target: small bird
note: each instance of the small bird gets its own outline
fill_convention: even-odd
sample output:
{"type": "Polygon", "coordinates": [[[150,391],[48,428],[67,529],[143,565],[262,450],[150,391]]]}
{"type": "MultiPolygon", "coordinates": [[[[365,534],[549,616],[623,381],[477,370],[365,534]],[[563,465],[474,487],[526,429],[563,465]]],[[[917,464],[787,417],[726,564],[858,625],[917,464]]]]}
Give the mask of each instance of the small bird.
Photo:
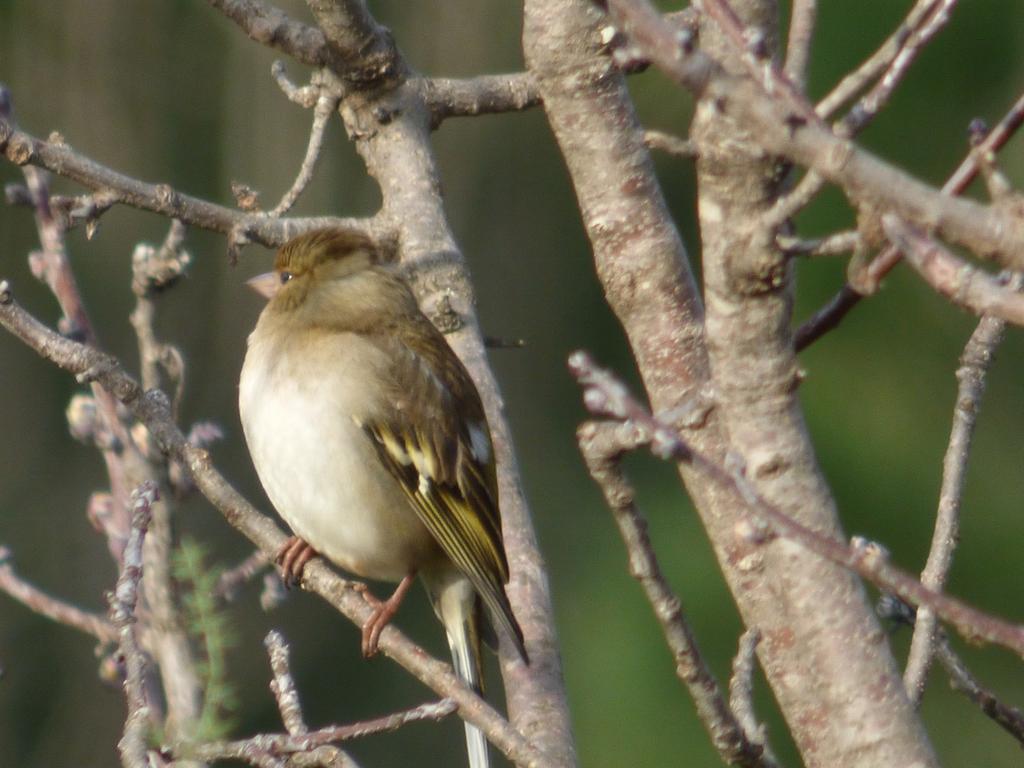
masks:
{"type": "MultiPolygon", "coordinates": [[[[400,583],[384,603],[365,594],[375,610],[362,629],[362,651],[368,657],[376,652],[380,633],[394,615],[417,574],[422,580],[448,638],[456,674],[479,693],[482,689],[481,639],[493,640],[493,627],[499,627],[512,641],[524,663],[529,663],[523,636],[504,590],[510,576],[502,539],[493,448],[480,396],[463,365],[422,311],[386,252],[365,234],[333,227],[304,234],[286,243],[275,256],[274,271],[251,279],[248,283],[268,300],[250,337],[240,379],[239,408],[245,436],[257,473],[272,504],[296,534],[277,555],[286,580],[297,583],[308,560],[319,554],[355,576],[400,583]]],[[[487,743],[481,731],[466,723],[467,743],[471,768],[488,766],[487,743]]]]}

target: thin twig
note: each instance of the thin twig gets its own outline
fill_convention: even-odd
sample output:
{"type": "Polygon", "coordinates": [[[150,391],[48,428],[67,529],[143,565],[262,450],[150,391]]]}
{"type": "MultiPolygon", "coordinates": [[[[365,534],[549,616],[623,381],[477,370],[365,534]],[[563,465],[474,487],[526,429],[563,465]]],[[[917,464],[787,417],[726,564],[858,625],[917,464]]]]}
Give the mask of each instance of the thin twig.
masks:
{"type": "MultiPolygon", "coordinates": [[[[999,700],[992,692],[983,687],[952,648],[949,637],[941,627],[936,629],[934,643],[934,654],[950,677],[950,685],[954,690],[964,693],[969,699],[980,707],[983,713],[1024,744],[1024,712],[999,700]]],[[[875,608],[880,617],[893,622],[896,627],[902,626],[915,627],[918,610],[890,593],[883,593],[875,608]]]]}
{"type": "Polygon", "coordinates": [[[661,151],[674,156],[690,159],[698,157],[699,151],[695,143],[691,140],[682,138],[665,132],[654,130],[645,130],[643,135],[644,143],[651,150],[661,151]]]}
{"type": "Polygon", "coordinates": [[[776,237],[776,242],[779,248],[788,254],[794,256],[809,257],[832,256],[851,253],[860,246],[861,238],[860,234],[856,229],[832,234],[825,237],[808,240],[803,240],[793,237],[780,235],[776,237]]]}
{"type": "MultiPolygon", "coordinates": [[[[986,376],[1005,329],[1005,322],[993,317],[983,317],[964,348],[956,374],[959,383],[950,436],[943,463],[943,472],[937,513],[931,545],[926,564],[921,574],[921,584],[938,591],[944,588],[959,536],[959,514],[969,454],[977,417],[986,386],[986,376]]],[[[911,701],[917,706],[921,700],[935,647],[937,622],[933,612],[925,606],[918,610],[904,677],[904,683],[911,701]]],[[[1019,275],[1012,280],[1011,289],[1019,291],[1022,282],[1019,275]]]]}
{"type": "Polygon", "coordinates": [[[979,706],[983,713],[993,720],[1024,745],[1024,713],[1019,708],[1003,703],[997,696],[980,684],[961,659],[953,650],[945,633],[940,631],[935,644],[935,655],[950,677],[950,683],[954,690],[962,692],[973,702],[979,706]]]}
{"type": "Polygon", "coordinates": [[[268,654],[273,674],[273,679],[270,687],[278,706],[285,728],[290,736],[302,736],[308,733],[296,687],[291,673],[289,659],[289,648],[280,632],[272,630],[267,635],[264,641],[268,654]]]}
{"type": "Polygon", "coordinates": [[[990,315],[1018,325],[1024,325],[1024,296],[999,279],[960,259],[935,240],[891,214],[882,216],[883,228],[890,240],[920,275],[937,291],[955,304],[979,316],[990,315]]]}
{"type": "MultiPolygon", "coordinates": [[[[988,154],[998,152],[1016,132],[1024,121],[1024,93],[1015,102],[1000,121],[964,159],[940,190],[945,194],[957,196],[963,193],[979,172],[978,158],[988,154]]],[[[823,308],[798,328],[795,335],[795,348],[800,352],[826,333],[839,325],[842,319],[865,297],[848,283],[823,308]]],[[[899,250],[888,246],[872,262],[869,268],[869,278],[877,284],[900,260],[899,250]]]]}
{"type": "Polygon", "coordinates": [[[841,107],[852,99],[891,66],[910,37],[940,0],[918,0],[906,17],[875,52],[855,70],[845,76],[826,97],[817,104],[816,111],[824,119],[828,119],[835,115],[841,107]]]}
{"type": "Polygon", "coordinates": [[[45,141],[15,128],[0,115],[0,151],[8,161],[20,166],[27,164],[46,169],[94,190],[104,190],[118,203],[161,214],[187,224],[237,237],[242,242],[256,242],[269,247],[277,247],[302,232],[323,227],[336,226],[359,230],[378,237],[386,235],[384,223],[375,219],[348,219],[336,217],[302,217],[275,219],[259,213],[249,213],[226,207],[184,194],[165,184],[149,184],[117,172],[76,152],[63,142],[45,141]]]}
{"type": "Polygon", "coordinates": [[[811,168],[844,191],[855,205],[891,211],[906,219],[933,229],[939,236],[970,249],[983,258],[993,258],[1006,268],[1021,269],[1024,265],[1024,222],[1001,206],[981,204],[945,195],[835,134],[816,119],[808,120],[792,101],[800,95],[789,92],[776,99],[749,78],[732,75],[699,49],[681,45],[678,37],[647,0],[607,0],[614,20],[627,34],[631,43],[678,83],[746,125],[762,149],[811,168]]]}
{"type": "Polygon", "coordinates": [[[328,82],[320,82],[319,87],[319,94],[313,107],[313,118],[307,150],[295,180],[278,204],[268,215],[272,217],[279,217],[289,211],[312,179],[323,145],[324,138],[329,119],[337,109],[343,94],[328,82]]]}
{"type": "Polygon", "coordinates": [[[767,745],[766,727],[759,722],[754,711],[753,696],[753,678],[756,660],[756,650],[761,638],[760,631],[752,627],[744,631],[740,638],[737,653],[733,661],[729,689],[729,702],[730,708],[750,741],[762,748],[769,759],[774,763],[775,759],[767,745]]]}
{"type": "Polygon", "coordinates": [[[118,746],[124,768],[147,768],[147,737],[148,715],[145,688],[145,659],[135,629],[135,614],[143,565],[143,542],[151,517],[151,506],[157,499],[156,484],[145,483],[132,494],[133,502],[131,532],[124,553],[123,567],[115,589],[109,596],[110,618],[118,633],[120,649],[126,670],[125,691],[128,707],[123,734],[118,746]]]}
{"type": "Polygon", "coordinates": [[[950,13],[958,0],[933,0],[927,13],[909,35],[874,87],[864,95],[836,127],[837,133],[842,136],[851,137],[857,135],[877,114],[889,99],[919,53],[944,26],[948,21],[950,13]]]}
{"type": "Polygon", "coordinates": [[[746,27],[728,0],[695,0],[694,6],[716,22],[739,53],[741,60],[753,79],[758,82],[766,94],[785,103],[795,116],[810,124],[818,124],[822,122],[810,104],[804,99],[800,89],[791,81],[786,73],[773,60],[765,42],[765,31],[746,27]]]}
{"type": "Polygon", "coordinates": [[[256,550],[237,565],[221,573],[214,591],[215,595],[229,602],[234,600],[240,588],[246,583],[265,570],[271,562],[264,552],[256,550]]]}
{"type": "Polygon", "coordinates": [[[111,643],[117,640],[118,634],[114,626],[103,616],[85,611],[71,604],[49,595],[17,575],[11,563],[12,555],[6,547],[0,546],[0,589],[33,611],[53,621],[70,627],[92,636],[102,643],[111,643]]]}
{"type": "Polygon", "coordinates": [[[786,74],[796,87],[803,91],[806,86],[806,79],[817,14],[817,0],[793,0],[788,37],[784,70],[786,74]]]}
{"type": "MultiPolygon", "coordinates": [[[[930,4],[929,11],[906,37],[874,87],[858,101],[845,117],[834,124],[832,129],[836,136],[845,139],[853,138],[863,130],[884,106],[920,51],[946,23],[950,10],[957,0],[923,0],[930,4]]],[[[773,230],[796,215],[814,199],[826,183],[824,175],[810,169],[793,191],[778,200],[771,210],[764,216],[765,226],[773,230]]]]}
{"type": "Polygon", "coordinates": [[[763,747],[752,742],[728,706],[717,681],[697,647],[696,638],[687,620],[681,601],[668,584],[661,570],[647,531],[647,523],[634,502],[634,492],[618,465],[623,454],[638,446],[637,438],[642,436],[626,424],[586,422],[577,430],[577,441],[590,474],[601,490],[617,524],[629,558],[630,573],[640,583],[659,623],[676,665],[676,674],[686,687],[696,706],[697,712],[714,745],[726,763],[745,766],[774,766],[775,762],[765,757],[763,747]]]}
{"type": "Polygon", "coordinates": [[[446,718],[458,709],[454,701],[450,699],[443,699],[390,715],[349,725],[331,726],[301,734],[263,734],[242,740],[208,743],[196,746],[188,755],[193,758],[208,761],[231,758],[251,761],[253,755],[260,753],[275,757],[307,752],[326,745],[361,737],[395,731],[408,724],[429,720],[436,721],[446,718]]]}
{"type": "Polygon", "coordinates": [[[597,367],[585,352],[577,352],[570,356],[570,370],[584,387],[584,403],[592,413],[629,421],[633,428],[642,430],[644,439],[656,457],[682,462],[703,473],[716,483],[740,496],[756,516],[749,526],[749,538],[756,543],[767,542],[778,535],[791,540],[830,561],[845,567],[885,590],[916,606],[927,605],[941,618],[970,640],[990,642],[1008,648],[1024,658],[1024,625],[1014,624],[979,610],[958,599],[928,588],[910,574],[892,565],[884,547],[856,536],[849,545],[811,529],[795,520],[762,496],[744,474],[742,466],[723,466],[695,451],[672,426],[654,417],[635,400],[624,385],[608,372],[597,367]]]}

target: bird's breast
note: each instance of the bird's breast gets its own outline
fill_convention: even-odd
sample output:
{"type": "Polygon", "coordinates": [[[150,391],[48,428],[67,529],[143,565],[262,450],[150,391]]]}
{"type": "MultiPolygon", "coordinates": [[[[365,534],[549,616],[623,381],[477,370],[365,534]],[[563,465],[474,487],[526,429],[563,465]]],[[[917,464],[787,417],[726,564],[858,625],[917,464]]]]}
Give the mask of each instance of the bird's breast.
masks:
{"type": "Polygon", "coordinates": [[[438,558],[438,547],[417,516],[398,483],[379,460],[373,444],[359,425],[378,408],[379,389],[365,383],[369,373],[377,367],[376,349],[354,336],[306,346],[300,354],[261,344],[259,337],[251,339],[240,382],[240,417],[254,465],[271,502],[293,531],[319,552],[349,572],[368,578],[394,581],[438,558]]]}

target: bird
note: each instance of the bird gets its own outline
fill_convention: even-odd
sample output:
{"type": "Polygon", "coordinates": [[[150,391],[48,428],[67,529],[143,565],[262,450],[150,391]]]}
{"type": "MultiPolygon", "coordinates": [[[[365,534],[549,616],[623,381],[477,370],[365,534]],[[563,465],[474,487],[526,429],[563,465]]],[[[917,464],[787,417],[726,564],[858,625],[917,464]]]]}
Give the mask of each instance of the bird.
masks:
{"type": "MultiPolygon", "coordinates": [[[[399,583],[385,602],[365,594],[374,611],[362,627],[362,653],[368,657],[376,653],[380,635],[418,575],[446,632],[456,674],[475,691],[482,694],[481,641],[494,645],[496,628],[510,639],[523,663],[529,663],[523,635],[505,590],[510,571],[503,544],[493,443],[480,396],[465,367],[421,309],[397,266],[392,249],[357,230],[327,227],[302,234],[285,243],[276,253],[273,271],[250,279],[247,283],[268,300],[250,336],[239,382],[239,412],[245,438],[256,472],[271,503],[294,533],[277,554],[286,583],[299,583],[306,563],[317,554],[359,578],[399,583]]],[[[488,767],[488,746],[481,731],[465,723],[470,768],[488,767]]]]}

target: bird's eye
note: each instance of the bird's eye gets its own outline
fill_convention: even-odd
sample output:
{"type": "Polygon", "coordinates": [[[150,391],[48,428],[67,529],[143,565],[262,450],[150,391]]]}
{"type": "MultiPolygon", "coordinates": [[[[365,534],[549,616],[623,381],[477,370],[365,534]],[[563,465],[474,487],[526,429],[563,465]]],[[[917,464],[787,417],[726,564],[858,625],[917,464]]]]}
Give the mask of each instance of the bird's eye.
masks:
{"type": "Polygon", "coordinates": [[[292,273],[283,270],[280,274],[280,278],[282,285],[288,282],[292,279],[293,275],[292,273]]]}

